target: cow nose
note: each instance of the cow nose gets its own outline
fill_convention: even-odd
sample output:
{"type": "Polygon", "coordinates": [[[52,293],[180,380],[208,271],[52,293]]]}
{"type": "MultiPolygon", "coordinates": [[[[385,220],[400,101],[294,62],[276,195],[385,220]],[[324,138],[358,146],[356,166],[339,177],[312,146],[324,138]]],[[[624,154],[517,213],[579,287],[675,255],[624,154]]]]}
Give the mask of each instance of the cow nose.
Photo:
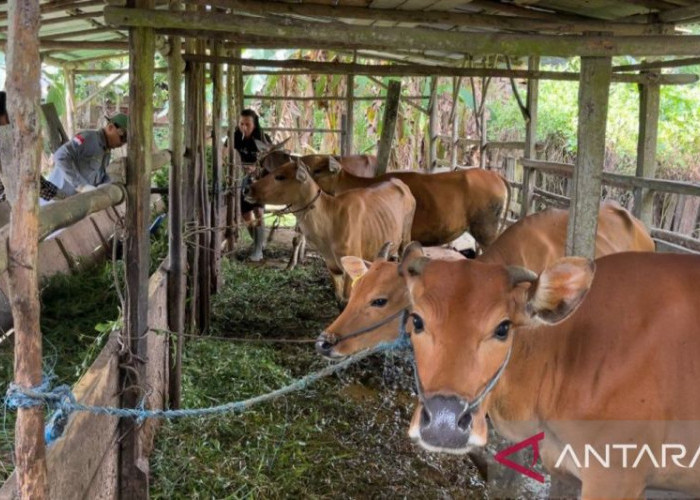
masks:
{"type": "Polygon", "coordinates": [[[426,444],[445,449],[460,449],[467,446],[471,430],[472,417],[468,409],[468,403],[457,397],[437,395],[426,399],[423,403],[423,407],[420,418],[420,437],[426,444]]]}
{"type": "Polygon", "coordinates": [[[326,357],[332,357],[331,353],[335,343],[331,342],[325,333],[322,333],[317,340],[315,344],[315,348],[318,353],[326,357]]]}

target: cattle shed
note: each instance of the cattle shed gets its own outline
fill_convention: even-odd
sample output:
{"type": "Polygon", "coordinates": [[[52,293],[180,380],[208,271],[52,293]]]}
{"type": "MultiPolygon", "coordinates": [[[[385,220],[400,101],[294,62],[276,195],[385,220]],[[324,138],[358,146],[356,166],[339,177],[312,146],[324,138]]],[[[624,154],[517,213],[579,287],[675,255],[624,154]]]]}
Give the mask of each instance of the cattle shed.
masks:
{"type": "MultiPolygon", "coordinates": [[[[7,93],[12,132],[4,134],[3,148],[11,144],[13,161],[2,168],[13,212],[12,224],[1,231],[4,243],[0,261],[9,278],[15,324],[15,383],[22,388],[38,387],[42,378],[36,262],[38,240],[68,220],[38,209],[40,71],[43,63],[63,69],[68,83],[66,128],[74,131],[72,82],[77,74],[101,72],[93,64],[101,60],[128,57],[130,123],[125,182],[84,194],[86,213],[126,201],[126,276],[125,345],[120,360],[121,407],[136,408],[152,354],[147,334],[149,327],[148,237],[150,174],[154,164],[170,159],[169,214],[170,250],[165,269],[167,277],[167,329],[182,334],[186,321],[202,331],[207,328],[211,294],[217,291],[222,242],[234,243],[235,232],[222,229],[234,225],[233,189],[221,189],[226,176],[234,177],[233,151],[229,153],[230,172],[221,171],[222,114],[234,118],[244,106],[243,76],[250,74],[336,74],[347,78],[346,110],[341,145],[342,153],[353,154],[353,78],[359,75],[395,76],[453,77],[457,89],[464,79],[492,77],[527,80],[527,95],[519,100],[526,132],[523,150],[520,212],[526,214],[536,190],[533,183],[536,172],[555,172],[572,178],[568,254],[592,256],[602,182],[634,189],[636,215],[650,225],[652,192],[670,192],[700,196],[700,186],[654,180],[660,86],[695,83],[696,75],[664,73],[664,69],[700,63],[700,36],[692,35],[683,26],[700,21],[700,6],[694,0],[311,0],[297,1],[230,0],[0,0],[0,36],[7,59],[7,93]],[[540,162],[535,156],[539,79],[579,81],[578,155],[574,166],[540,162]],[[616,82],[637,83],[641,94],[636,178],[602,173],[609,87],[616,82]],[[170,153],[153,153],[153,74],[162,70],[168,72],[170,153]],[[240,52],[250,48],[330,50],[339,55],[335,62],[247,59],[240,52]],[[581,57],[580,72],[540,71],[540,60],[549,57],[581,57]],[[205,146],[211,139],[213,146],[212,191],[208,191],[205,146]],[[206,118],[206,71],[212,80],[211,118],[206,118]],[[613,65],[614,56],[635,56],[640,63],[613,65]],[[167,60],[167,67],[154,67],[156,51],[167,60]],[[377,60],[382,64],[360,64],[358,58],[377,60]]],[[[16,475],[20,497],[45,498],[49,493],[43,431],[43,407],[18,409],[16,475]]],[[[148,494],[147,427],[125,418],[119,424],[124,436],[112,475],[120,498],[145,498],[148,494]]],[[[383,132],[378,149],[380,168],[386,169],[399,97],[399,83],[388,86],[383,132]]],[[[179,406],[179,375],[182,341],[170,356],[170,386],[160,403],[179,406]]],[[[434,149],[439,135],[432,129],[438,109],[433,105],[426,110],[431,120],[429,169],[439,166],[434,149]]],[[[677,237],[672,241],[700,248],[697,242],[677,237]]],[[[476,145],[483,151],[487,146],[484,132],[476,145]]],[[[459,140],[455,129],[449,141],[459,140]]]]}

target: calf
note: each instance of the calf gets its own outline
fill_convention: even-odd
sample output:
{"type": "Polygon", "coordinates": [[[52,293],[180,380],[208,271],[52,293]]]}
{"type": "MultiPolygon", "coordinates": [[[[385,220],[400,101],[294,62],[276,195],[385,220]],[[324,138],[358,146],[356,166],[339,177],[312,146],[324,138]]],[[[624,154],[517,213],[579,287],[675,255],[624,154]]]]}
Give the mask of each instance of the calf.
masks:
{"type": "Polygon", "coordinates": [[[252,184],[245,196],[253,203],[286,204],[286,212],[295,214],[302,233],[312,242],[323,258],[333,278],[337,296],[342,301],[346,301],[349,293],[349,283],[345,284],[341,258],[348,255],[356,255],[366,259],[373,258],[387,239],[400,248],[409,242],[410,229],[415,209],[415,200],[405,183],[395,179],[364,189],[353,190],[336,196],[326,194],[318,186],[301,160],[284,165],[252,184]]]}

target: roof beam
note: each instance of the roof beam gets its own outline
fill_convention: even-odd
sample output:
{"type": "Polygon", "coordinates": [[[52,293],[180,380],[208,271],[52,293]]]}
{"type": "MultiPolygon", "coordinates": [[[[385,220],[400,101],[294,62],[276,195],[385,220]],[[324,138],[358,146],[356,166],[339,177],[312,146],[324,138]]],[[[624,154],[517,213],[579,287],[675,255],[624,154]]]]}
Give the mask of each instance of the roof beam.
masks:
{"type": "Polygon", "coordinates": [[[612,68],[613,72],[628,71],[640,71],[652,69],[656,69],[678,67],[683,67],[700,64],[700,57],[696,57],[692,58],[687,58],[661,61],[645,62],[637,64],[615,66],[612,68]]]}
{"type": "Polygon", "coordinates": [[[202,32],[231,32],[238,35],[267,36],[302,39],[311,37],[318,42],[326,42],[328,50],[347,43],[370,49],[377,46],[421,50],[432,50],[471,54],[504,54],[514,56],[541,55],[567,57],[577,56],[654,55],[697,55],[700,51],[700,36],[682,35],[669,36],[659,35],[655,36],[541,35],[467,33],[429,29],[383,28],[350,26],[338,23],[319,23],[299,22],[288,20],[283,23],[231,14],[204,12],[180,12],[107,6],[104,10],[105,21],[113,26],[126,27],[173,28],[198,30],[202,32]]]}
{"type": "Polygon", "coordinates": [[[433,10],[429,11],[351,7],[302,3],[289,3],[277,1],[260,2],[249,0],[190,0],[190,2],[202,5],[214,5],[254,15],[267,15],[271,14],[286,15],[317,16],[335,19],[341,18],[427,24],[437,24],[451,26],[466,26],[504,30],[557,33],[582,33],[588,31],[603,31],[621,35],[656,34],[672,29],[672,25],[611,22],[585,19],[569,20],[512,16],[464,13],[433,10]]]}
{"type": "MultiPolygon", "coordinates": [[[[371,65],[351,63],[319,62],[299,59],[286,61],[212,56],[204,55],[184,54],[183,58],[187,61],[206,63],[233,64],[256,68],[261,67],[295,69],[299,69],[321,73],[366,75],[379,76],[446,76],[516,78],[573,81],[579,81],[580,77],[579,73],[573,72],[563,72],[516,70],[488,68],[464,68],[445,66],[436,66],[409,64],[401,65],[371,65]]],[[[619,83],[635,83],[690,84],[698,81],[698,76],[690,74],[656,75],[613,74],[611,81],[619,83]]]]}
{"type": "Polygon", "coordinates": [[[691,5],[693,6],[683,7],[672,10],[667,10],[659,13],[659,19],[664,22],[681,23],[688,23],[697,20],[700,16],[700,5],[691,5]]]}

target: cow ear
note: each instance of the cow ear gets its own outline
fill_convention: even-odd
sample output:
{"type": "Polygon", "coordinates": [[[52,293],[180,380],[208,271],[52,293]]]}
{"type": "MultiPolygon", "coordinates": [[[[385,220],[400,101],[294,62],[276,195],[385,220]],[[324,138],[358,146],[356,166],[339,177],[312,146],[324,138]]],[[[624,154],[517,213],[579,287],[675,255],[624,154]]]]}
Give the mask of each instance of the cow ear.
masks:
{"type": "Polygon", "coordinates": [[[342,167],[340,163],[333,155],[329,155],[329,172],[330,172],[334,174],[339,172],[341,171],[342,167]]]}
{"type": "Polygon", "coordinates": [[[350,276],[350,278],[354,281],[358,279],[364,275],[368,270],[368,268],[364,260],[358,257],[352,256],[345,256],[340,259],[341,261],[341,265],[346,273],[350,276]]]}
{"type": "Polygon", "coordinates": [[[420,242],[414,241],[409,244],[404,250],[399,263],[399,274],[405,277],[413,276],[417,276],[421,274],[425,265],[429,260],[424,254],[420,242]]]}
{"type": "Polygon", "coordinates": [[[265,153],[273,147],[271,144],[255,139],[255,143],[258,151],[260,153],[265,153]]]}
{"type": "Polygon", "coordinates": [[[296,177],[297,181],[301,182],[301,183],[305,182],[309,174],[309,172],[308,167],[300,160],[302,159],[298,159],[297,162],[297,166],[296,177]]]}
{"type": "Polygon", "coordinates": [[[531,292],[526,308],[529,315],[549,324],[555,324],[562,321],[572,314],[583,301],[593,281],[595,265],[592,260],[579,257],[566,257],[556,261],[540,275],[535,287],[531,292]]]}

